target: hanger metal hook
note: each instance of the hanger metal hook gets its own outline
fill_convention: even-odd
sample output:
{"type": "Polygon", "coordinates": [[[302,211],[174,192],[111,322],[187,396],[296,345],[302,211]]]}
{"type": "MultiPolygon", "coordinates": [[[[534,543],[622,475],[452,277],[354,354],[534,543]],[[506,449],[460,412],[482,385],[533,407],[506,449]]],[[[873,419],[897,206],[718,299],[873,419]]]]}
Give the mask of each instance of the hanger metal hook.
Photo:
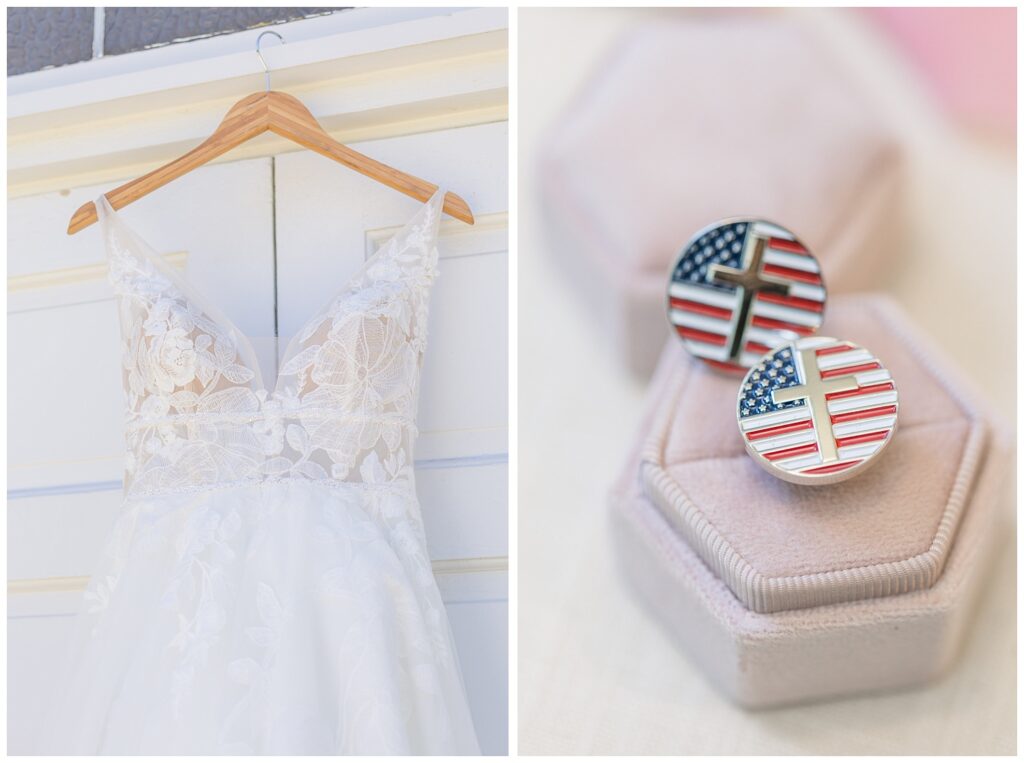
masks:
{"type": "Polygon", "coordinates": [[[265,72],[266,84],[266,91],[270,92],[271,88],[270,71],[268,66],[261,52],[261,40],[267,35],[273,35],[279,39],[284,44],[284,38],[278,32],[271,30],[265,30],[257,37],[256,44],[256,53],[260,60],[265,72]]]}

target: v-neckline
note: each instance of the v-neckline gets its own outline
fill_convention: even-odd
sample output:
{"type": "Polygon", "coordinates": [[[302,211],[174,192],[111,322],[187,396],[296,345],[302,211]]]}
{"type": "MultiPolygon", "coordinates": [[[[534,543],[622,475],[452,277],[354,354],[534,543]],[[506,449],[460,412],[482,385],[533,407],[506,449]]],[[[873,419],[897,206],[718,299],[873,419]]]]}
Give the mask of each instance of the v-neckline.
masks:
{"type": "MultiPolygon", "coordinates": [[[[250,383],[255,392],[262,392],[269,398],[277,395],[282,377],[280,371],[286,364],[297,340],[308,331],[314,321],[322,320],[332,307],[399,238],[407,234],[425,211],[436,206],[438,199],[444,197],[445,190],[439,186],[434,194],[397,230],[383,242],[371,256],[364,259],[360,265],[309,318],[302,322],[289,339],[284,351],[275,361],[277,366],[273,388],[267,387],[252,338],[243,332],[222,311],[216,303],[206,298],[185,275],[167,264],[154,248],[133,229],[110,204],[105,195],[101,195],[96,202],[97,209],[102,211],[102,217],[113,222],[133,239],[144,259],[178,288],[184,298],[222,330],[234,338],[236,349],[245,356],[244,361],[255,377],[250,383]]],[[[105,246],[109,246],[104,228],[105,246]]]]}

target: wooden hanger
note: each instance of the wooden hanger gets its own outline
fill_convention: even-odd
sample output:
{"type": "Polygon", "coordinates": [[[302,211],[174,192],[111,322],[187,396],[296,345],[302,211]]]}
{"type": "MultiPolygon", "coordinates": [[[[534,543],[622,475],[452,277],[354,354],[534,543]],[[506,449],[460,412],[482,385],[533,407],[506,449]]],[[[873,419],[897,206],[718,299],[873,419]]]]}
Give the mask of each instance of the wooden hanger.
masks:
{"type": "MultiPolygon", "coordinates": [[[[270,90],[270,75],[259,49],[259,42],[265,34],[280,36],[276,32],[266,31],[257,38],[257,53],[266,70],[267,91],[253,94],[239,101],[231,108],[212,135],[194,149],[158,169],[120,186],[105,194],[107,200],[115,210],[134,202],[175,179],[207,163],[237,146],[265,132],[270,131],[323,155],[422,202],[428,201],[437,190],[438,186],[379,162],[349,148],[332,138],[298,99],[285,93],[270,90]]],[[[467,203],[458,195],[447,191],[442,211],[453,217],[472,225],[475,219],[467,203]]],[[[69,222],[67,231],[70,236],[98,221],[97,211],[94,202],[87,202],[76,211],[69,222]]]]}

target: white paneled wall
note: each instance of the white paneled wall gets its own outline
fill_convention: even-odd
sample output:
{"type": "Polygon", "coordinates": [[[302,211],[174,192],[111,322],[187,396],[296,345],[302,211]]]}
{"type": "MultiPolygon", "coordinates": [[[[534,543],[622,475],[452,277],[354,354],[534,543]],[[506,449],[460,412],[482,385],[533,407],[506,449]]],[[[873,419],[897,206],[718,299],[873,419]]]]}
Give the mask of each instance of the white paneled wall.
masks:
{"type": "MultiPolygon", "coordinates": [[[[331,37],[318,47],[314,19],[300,22],[308,55],[289,73],[307,92],[295,91],[327,125],[356,126],[368,137],[390,135],[353,145],[361,151],[458,192],[470,202],[479,221],[472,228],[448,219],[442,224],[440,277],[434,290],[420,407],[417,480],[435,572],[448,608],[484,752],[503,753],[507,746],[507,283],[507,124],[495,108],[494,57],[501,54],[498,17],[462,10],[447,16],[401,22],[390,14],[387,27],[345,33],[348,43],[364,38],[357,91],[366,102],[366,69],[387,84],[389,112],[379,121],[370,101],[361,115],[331,113],[321,90],[340,102],[349,84],[329,76],[338,45],[331,37]],[[408,37],[413,55],[389,49],[377,72],[372,53],[408,37]],[[423,95],[424,71],[434,71],[433,100],[423,95]],[[482,94],[468,98],[476,66],[482,94]]],[[[103,147],[90,157],[88,123],[66,138],[28,130],[44,119],[47,101],[27,88],[34,100],[14,105],[34,113],[8,122],[19,183],[8,203],[9,477],[8,526],[8,752],[25,752],[86,579],[120,505],[122,403],[117,319],[97,227],[70,238],[63,231],[72,210],[113,186],[180,153],[191,144],[155,127],[151,147],[135,145],[130,158],[103,147]],[[67,168],[90,166],[76,175],[67,168]]],[[[237,158],[197,170],[119,213],[247,335],[258,338],[266,373],[273,372],[287,339],[416,208],[418,203],[316,155],[267,139],[237,158]]],[[[139,123],[136,143],[148,124],[161,125],[159,93],[126,98],[97,93],[139,123]]],[[[199,98],[232,91],[211,63],[209,81],[188,84],[199,98]]],[[[54,89],[53,120],[87,106],[62,104],[54,89]]],[[[196,109],[195,121],[216,125],[218,108],[196,109]]]]}

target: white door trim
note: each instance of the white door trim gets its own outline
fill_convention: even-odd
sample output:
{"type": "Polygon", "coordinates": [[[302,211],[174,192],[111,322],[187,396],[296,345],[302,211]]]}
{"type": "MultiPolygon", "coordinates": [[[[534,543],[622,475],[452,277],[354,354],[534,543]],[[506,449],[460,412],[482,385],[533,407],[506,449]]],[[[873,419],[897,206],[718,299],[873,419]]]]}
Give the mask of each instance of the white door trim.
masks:
{"type": "MultiPolygon", "coordinates": [[[[249,93],[264,88],[263,70],[253,50],[258,29],[118,56],[11,78],[8,102],[8,195],[16,197],[133,176],[184,152],[209,135],[232,104],[249,93]]],[[[272,87],[296,94],[337,139],[350,142],[507,120],[507,11],[503,8],[446,10],[400,9],[360,9],[278,25],[287,43],[265,48],[264,56],[273,73],[272,87]]],[[[300,149],[279,138],[267,136],[226,154],[227,161],[300,149]]]]}

